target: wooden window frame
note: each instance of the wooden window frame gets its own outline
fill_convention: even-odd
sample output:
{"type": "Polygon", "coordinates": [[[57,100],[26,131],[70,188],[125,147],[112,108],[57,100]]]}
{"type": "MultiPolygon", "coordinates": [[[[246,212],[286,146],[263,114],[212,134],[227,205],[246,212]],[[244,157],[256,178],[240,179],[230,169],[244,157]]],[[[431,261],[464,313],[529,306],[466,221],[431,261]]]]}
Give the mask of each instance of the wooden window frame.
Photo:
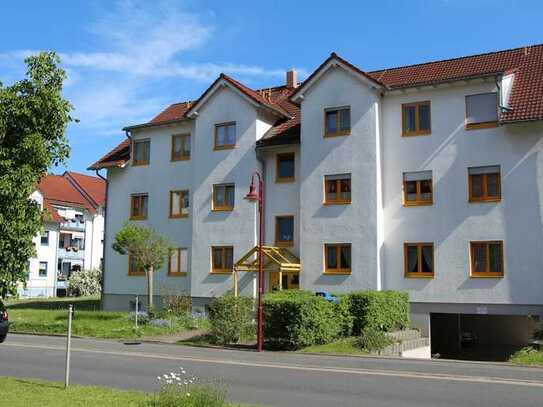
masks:
{"type": "Polygon", "coordinates": [[[149,206],[149,197],[148,193],[137,193],[135,194],[131,194],[130,205],[130,220],[147,220],[148,218],[149,206]],[[135,215],[134,212],[134,199],[138,199],[146,196],[147,200],[147,214],[145,215],[135,215]]]}
{"type": "Polygon", "coordinates": [[[352,243],[325,243],[323,247],[324,249],[324,270],[323,274],[338,275],[352,275],[352,243]],[[350,252],[350,261],[351,267],[347,269],[348,268],[341,268],[341,248],[348,245],[350,252]],[[328,247],[336,247],[336,256],[338,268],[333,269],[328,267],[328,247]]]}
{"type": "Polygon", "coordinates": [[[470,278],[503,278],[505,273],[505,268],[504,247],[503,240],[492,240],[488,241],[470,241],[470,278]],[[490,244],[497,244],[500,246],[501,262],[502,270],[499,272],[492,272],[488,271],[482,272],[475,272],[475,266],[474,245],[485,245],[485,255],[486,269],[489,270],[490,268],[490,244]]]}
{"type": "Polygon", "coordinates": [[[236,147],[237,139],[237,130],[236,123],[237,122],[234,121],[230,122],[218,123],[214,125],[214,150],[224,150],[233,149],[236,147]],[[218,128],[223,127],[227,127],[230,126],[234,126],[236,130],[235,135],[236,139],[234,143],[235,144],[229,144],[219,145],[217,144],[218,128]]]}
{"type": "Polygon", "coordinates": [[[128,275],[131,276],[145,276],[145,271],[143,268],[140,270],[133,270],[131,266],[132,266],[132,261],[133,256],[129,255],[128,256],[128,275]]]}
{"type": "Polygon", "coordinates": [[[148,138],[144,139],[140,139],[136,140],[133,139],[132,144],[132,153],[133,151],[132,158],[132,166],[145,166],[150,164],[150,148],[151,140],[148,138]],[[135,155],[136,144],[142,144],[144,143],[148,143],[149,147],[149,159],[145,161],[136,161],[136,153],[135,155]]]}
{"type": "Polygon", "coordinates": [[[420,278],[433,279],[435,275],[435,261],[434,246],[433,242],[409,242],[404,244],[404,278],[420,278]],[[422,273],[422,249],[427,246],[431,247],[432,251],[432,267],[433,265],[432,273],[422,273]],[[408,259],[408,247],[417,247],[417,256],[418,272],[409,272],[408,259]]]}
{"type": "MultiPolygon", "coordinates": [[[[352,127],[352,120],[350,120],[349,126],[349,130],[340,130],[340,111],[345,110],[349,110],[349,116],[351,116],[351,106],[342,106],[338,107],[326,108],[324,110],[324,128],[323,137],[327,138],[330,137],[346,136],[351,135],[352,127]],[[337,132],[328,132],[327,119],[327,114],[332,112],[336,112],[336,126],[337,132]]],[[[352,117],[349,118],[352,119],[352,117]]]]}
{"type": "Polygon", "coordinates": [[[173,277],[183,277],[187,275],[187,271],[181,271],[181,251],[184,250],[186,251],[188,256],[188,249],[185,247],[179,247],[171,250],[170,254],[168,256],[168,276],[173,277]],[[172,267],[171,260],[172,254],[174,251],[177,252],[178,260],[177,271],[172,271],[172,267]]]}
{"type": "MultiPolygon", "coordinates": [[[[351,174],[344,174],[349,176],[349,178],[338,179],[332,180],[327,181],[327,175],[324,176],[324,198],[323,205],[347,205],[352,203],[352,178],[351,174]],[[336,181],[336,189],[338,197],[340,194],[341,181],[348,179],[350,183],[351,195],[351,199],[344,199],[338,198],[334,200],[327,200],[327,183],[336,181]]],[[[333,176],[332,174],[328,176],[333,176]]]]}
{"type": "Polygon", "coordinates": [[[484,92],[475,94],[465,95],[465,130],[469,131],[472,130],[495,128],[499,126],[499,122],[498,118],[492,121],[479,122],[475,123],[467,123],[468,114],[467,109],[467,98],[470,96],[476,96],[488,94],[496,94],[496,106],[497,110],[496,112],[498,117],[499,100],[498,99],[499,96],[497,92],[484,92]]]}
{"type": "Polygon", "coordinates": [[[401,105],[401,121],[402,137],[420,136],[425,135],[430,135],[432,131],[431,101],[427,100],[426,101],[414,102],[409,103],[405,103],[401,105]],[[417,130],[413,131],[405,131],[405,121],[404,108],[415,107],[415,126],[417,130]],[[424,105],[429,105],[429,129],[420,130],[420,117],[419,113],[420,107],[424,105]]]}
{"type": "MultiPolygon", "coordinates": [[[[189,195],[189,190],[171,190],[169,194],[169,218],[171,219],[175,219],[188,218],[190,214],[183,214],[181,213],[177,214],[173,214],[172,209],[173,211],[173,197],[174,193],[178,193],[181,195],[180,199],[182,203],[186,195],[189,195]]],[[[190,195],[189,197],[189,205],[188,209],[190,213],[190,195]]]]}
{"type": "MultiPolygon", "coordinates": [[[[234,210],[235,204],[235,184],[233,183],[224,183],[222,184],[213,184],[212,189],[212,208],[211,210],[215,212],[229,212],[234,210]],[[231,185],[234,189],[234,205],[230,206],[228,205],[220,206],[216,206],[215,203],[215,198],[216,190],[215,192],[216,187],[226,187],[231,185]]],[[[226,190],[225,192],[225,199],[226,197],[226,190]]]]}
{"type": "Polygon", "coordinates": [[[424,181],[429,181],[427,180],[406,181],[404,175],[408,173],[403,173],[403,206],[407,207],[416,206],[430,206],[434,204],[434,199],[433,201],[434,193],[433,181],[431,177],[429,180],[431,184],[431,198],[426,200],[421,198],[421,183],[424,181]],[[407,200],[407,182],[416,182],[416,194],[417,198],[414,200],[407,200]]]}
{"type": "Polygon", "coordinates": [[[182,133],[178,134],[172,134],[171,139],[171,156],[170,160],[173,162],[180,161],[187,161],[191,159],[191,153],[190,149],[188,155],[184,155],[180,156],[179,157],[175,156],[175,141],[177,138],[186,139],[186,138],[190,139],[191,135],[190,133],[182,133]]]}
{"type": "Polygon", "coordinates": [[[234,256],[234,246],[224,246],[218,245],[216,246],[211,246],[211,274],[233,274],[234,256]],[[217,269],[214,268],[214,257],[213,257],[215,249],[221,249],[221,262],[223,266],[226,262],[226,250],[231,248],[232,252],[232,269],[227,269],[223,268],[217,269]]]}
{"type": "Polygon", "coordinates": [[[499,172],[495,173],[474,174],[470,174],[468,169],[468,201],[471,203],[477,203],[500,202],[502,199],[501,174],[501,167],[499,172]],[[473,187],[472,176],[476,175],[483,175],[483,196],[479,197],[473,197],[473,187]],[[488,196],[488,175],[495,175],[496,173],[498,176],[498,196],[488,196]]]}
{"type": "Polygon", "coordinates": [[[278,183],[286,183],[295,182],[295,172],[296,166],[295,153],[293,152],[289,152],[285,153],[280,153],[276,154],[276,177],[275,182],[278,183]],[[294,162],[294,175],[291,177],[282,177],[281,178],[279,169],[281,160],[285,158],[291,158],[294,162]]]}
{"type": "Polygon", "coordinates": [[[275,245],[279,247],[290,247],[294,246],[294,232],[295,228],[294,221],[294,215],[279,215],[275,217],[275,245]],[[293,225],[292,236],[292,241],[286,241],[280,240],[280,234],[279,221],[282,219],[289,219],[287,218],[292,218],[293,225]]]}

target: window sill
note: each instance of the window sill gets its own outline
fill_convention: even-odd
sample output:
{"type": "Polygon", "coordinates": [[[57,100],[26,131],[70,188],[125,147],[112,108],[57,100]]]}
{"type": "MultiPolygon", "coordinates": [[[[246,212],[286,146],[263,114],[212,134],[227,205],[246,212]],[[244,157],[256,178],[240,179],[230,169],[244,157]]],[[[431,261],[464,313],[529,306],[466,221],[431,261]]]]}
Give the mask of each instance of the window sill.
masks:
{"type": "Polygon", "coordinates": [[[351,135],[351,131],[349,130],[347,131],[340,131],[332,133],[324,133],[324,138],[330,138],[343,136],[347,136],[351,135]]]}
{"type": "Polygon", "coordinates": [[[470,130],[484,129],[491,128],[495,128],[499,126],[498,121],[493,121],[491,122],[471,123],[465,125],[465,129],[469,131],[470,130]]]}
{"type": "Polygon", "coordinates": [[[189,215],[169,215],[169,219],[185,219],[189,217],[189,215]]]}
{"type": "Polygon", "coordinates": [[[424,206],[431,206],[434,204],[433,200],[431,201],[404,201],[403,206],[405,207],[424,206]]]}
{"type": "Polygon", "coordinates": [[[472,273],[470,274],[470,278],[503,278],[504,276],[504,274],[503,273],[499,273],[491,272],[493,273],[487,272],[489,273],[472,273]]]}
{"type": "Polygon", "coordinates": [[[426,273],[428,274],[420,273],[407,273],[403,275],[405,278],[418,279],[433,279],[434,277],[434,273],[426,273]]]}
{"type": "Polygon", "coordinates": [[[233,274],[233,270],[212,270],[210,273],[210,274],[215,275],[231,275],[233,274]]]}
{"type": "Polygon", "coordinates": [[[176,157],[171,157],[171,160],[169,161],[173,162],[184,161],[188,161],[190,160],[190,156],[186,157],[182,157],[174,158],[176,157]]]}
{"type": "Polygon", "coordinates": [[[227,150],[233,149],[237,146],[235,144],[233,145],[227,145],[217,146],[215,145],[213,149],[214,151],[227,150]]]}
{"type": "Polygon", "coordinates": [[[234,208],[232,207],[222,207],[218,208],[212,208],[211,211],[214,212],[230,212],[234,210],[234,208]]]}
{"type": "Polygon", "coordinates": [[[132,166],[148,166],[149,164],[148,160],[147,162],[132,162],[132,166]]]}
{"type": "Polygon", "coordinates": [[[168,273],[167,276],[170,277],[186,277],[187,275],[187,273],[185,272],[178,272],[174,273],[168,273]]]}
{"type": "Polygon", "coordinates": [[[293,177],[286,177],[284,178],[276,178],[275,183],[291,183],[295,182],[295,178],[293,177]]]}
{"type": "Polygon", "coordinates": [[[129,271],[128,276],[133,276],[138,277],[145,276],[145,275],[144,271],[143,273],[135,272],[130,272],[129,271]]]}
{"type": "Polygon", "coordinates": [[[331,276],[332,275],[350,275],[352,274],[351,270],[346,270],[334,271],[328,270],[323,272],[323,275],[331,276]]]}
{"type": "Polygon", "coordinates": [[[431,135],[431,131],[417,131],[413,132],[402,132],[402,137],[411,137],[422,136],[426,136],[431,135]]]}
{"type": "Polygon", "coordinates": [[[496,203],[501,201],[501,197],[495,197],[491,198],[469,198],[469,203],[496,203]]]}
{"type": "Polygon", "coordinates": [[[280,247],[293,247],[294,245],[294,243],[292,242],[288,242],[276,241],[275,244],[275,246],[280,247]]]}
{"type": "Polygon", "coordinates": [[[327,201],[323,202],[323,205],[327,206],[332,205],[350,205],[351,203],[351,201],[327,201]]]}
{"type": "Polygon", "coordinates": [[[147,220],[147,217],[139,216],[133,216],[132,218],[132,215],[129,219],[129,220],[134,221],[140,221],[147,220]]]}

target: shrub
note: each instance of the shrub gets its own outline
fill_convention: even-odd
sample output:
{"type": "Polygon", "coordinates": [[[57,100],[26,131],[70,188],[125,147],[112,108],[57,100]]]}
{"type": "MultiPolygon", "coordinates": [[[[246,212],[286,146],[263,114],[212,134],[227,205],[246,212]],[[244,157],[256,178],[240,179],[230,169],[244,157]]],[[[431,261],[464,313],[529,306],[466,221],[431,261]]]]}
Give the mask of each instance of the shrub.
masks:
{"type": "Polygon", "coordinates": [[[374,327],[367,327],[364,331],[358,339],[357,338],[356,344],[359,348],[364,349],[370,352],[374,352],[379,351],[389,345],[393,343],[393,340],[387,336],[385,332],[374,327]]]}
{"type": "Polygon", "coordinates": [[[264,337],[272,346],[287,349],[294,349],[312,345],[329,343],[341,336],[342,331],[348,323],[342,318],[337,318],[338,306],[327,301],[309,292],[293,290],[267,294],[264,300],[264,337]]]}
{"type": "Polygon", "coordinates": [[[341,336],[348,337],[352,335],[354,321],[354,317],[351,312],[350,307],[350,301],[348,295],[337,295],[338,301],[336,305],[336,316],[340,319],[341,329],[341,336]]]}
{"type": "Polygon", "coordinates": [[[403,329],[409,326],[409,299],[407,293],[395,291],[361,291],[348,294],[350,306],[350,311],[354,318],[353,329],[353,334],[358,335],[369,328],[373,328],[388,332],[395,330],[403,329]]]}
{"type": "Polygon", "coordinates": [[[190,314],[192,310],[192,300],[191,296],[186,293],[182,291],[178,291],[172,290],[164,286],[161,290],[161,295],[163,306],[163,310],[168,314],[176,316],[184,316],[190,314]]]}
{"type": "Polygon", "coordinates": [[[253,305],[255,301],[251,298],[241,296],[237,297],[230,294],[213,299],[209,307],[210,335],[212,339],[215,343],[222,344],[236,343],[243,339],[253,337],[255,333],[253,305]]]}
{"type": "Polygon", "coordinates": [[[73,296],[90,296],[99,295],[101,292],[101,280],[102,274],[100,269],[91,269],[89,270],[84,270],[73,272],[70,277],[68,285],[69,294],[73,296]]]}

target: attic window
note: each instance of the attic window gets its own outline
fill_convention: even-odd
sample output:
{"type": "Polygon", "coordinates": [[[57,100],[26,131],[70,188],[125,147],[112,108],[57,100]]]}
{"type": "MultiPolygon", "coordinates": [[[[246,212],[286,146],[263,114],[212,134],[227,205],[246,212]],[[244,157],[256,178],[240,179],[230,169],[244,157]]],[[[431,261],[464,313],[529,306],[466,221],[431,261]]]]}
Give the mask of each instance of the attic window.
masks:
{"type": "Polygon", "coordinates": [[[344,107],[340,108],[325,109],[325,137],[342,136],[351,134],[351,126],[350,107],[344,107]]]}
{"type": "Polygon", "coordinates": [[[472,95],[467,95],[465,99],[466,107],[466,130],[476,129],[497,127],[498,123],[498,96],[496,92],[487,93],[472,95]]]}
{"type": "Polygon", "coordinates": [[[150,160],[150,140],[146,139],[147,140],[134,140],[133,145],[134,152],[133,161],[133,166],[140,165],[148,165],[150,160]]]}

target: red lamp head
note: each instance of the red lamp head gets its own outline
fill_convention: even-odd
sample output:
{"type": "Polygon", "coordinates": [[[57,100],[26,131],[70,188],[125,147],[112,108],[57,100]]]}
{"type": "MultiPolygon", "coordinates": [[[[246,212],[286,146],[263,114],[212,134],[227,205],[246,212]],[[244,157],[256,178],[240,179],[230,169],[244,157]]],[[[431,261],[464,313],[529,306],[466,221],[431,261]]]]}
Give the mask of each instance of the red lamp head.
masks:
{"type": "Polygon", "coordinates": [[[251,202],[255,202],[258,201],[259,197],[255,187],[254,184],[253,180],[252,180],[248,194],[243,198],[251,202]]]}

